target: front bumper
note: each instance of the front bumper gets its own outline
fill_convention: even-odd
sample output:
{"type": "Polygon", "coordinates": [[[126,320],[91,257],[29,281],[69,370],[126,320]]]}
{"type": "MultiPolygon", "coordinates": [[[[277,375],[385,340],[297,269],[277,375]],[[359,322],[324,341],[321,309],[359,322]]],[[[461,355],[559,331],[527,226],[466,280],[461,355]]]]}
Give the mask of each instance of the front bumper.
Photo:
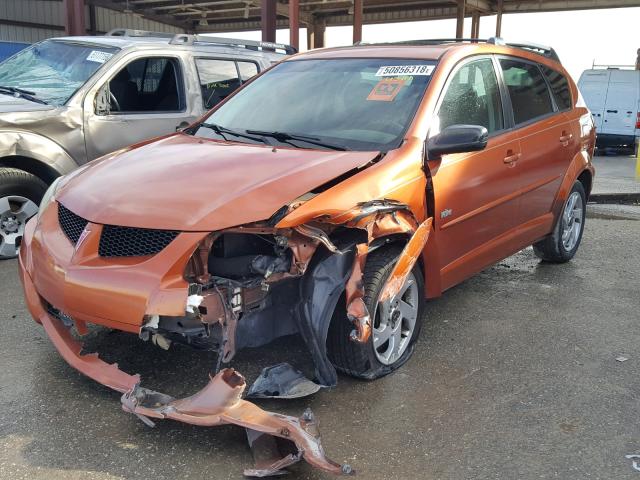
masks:
{"type": "MultiPolygon", "coordinates": [[[[44,300],[35,287],[31,272],[34,268],[55,269],[51,264],[34,264],[32,244],[35,227],[35,219],[27,227],[19,258],[19,270],[28,309],[35,320],[42,325],[53,344],[67,363],[80,372],[98,382],[123,394],[121,401],[123,410],[136,415],[148,425],[154,426],[150,418],[162,419],[166,418],[201,426],[214,426],[226,424],[234,424],[245,428],[256,462],[256,468],[245,470],[245,475],[262,477],[282,474],[284,468],[302,459],[313,466],[334,474],[354,474],[350,466],[337,464],[325,456],[314,416],[309,410],[300,418],[268,412],[241,398],[246,385],[243,377],[232,369],[224,369],[211,379],[207,386],[193,396],[183,399],[174,399],[166,395],[141,388],[139,375],[131,375],[119,369],[117,364],[109,364],[100,359],[97,354],[82,355],[82,344],[73,337],[69,328],[47,311],[44,300]]],[[[83,331],[84,321],[75,322],[79,331],[83,331]]]]}

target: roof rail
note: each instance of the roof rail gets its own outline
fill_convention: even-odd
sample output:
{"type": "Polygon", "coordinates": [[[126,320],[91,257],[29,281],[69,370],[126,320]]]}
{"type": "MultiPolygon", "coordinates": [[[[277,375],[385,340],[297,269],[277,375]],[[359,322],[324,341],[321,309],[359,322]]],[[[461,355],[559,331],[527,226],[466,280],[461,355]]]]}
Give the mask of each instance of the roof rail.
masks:
{"type": "Polygon", "coordinates": [[[170,39],[175,36],[175,33],[161,32],[148,31],[144,30],[132,29],[117,28],[111,30],[104,35],[107,36],[135,37],[169,38],[170,39]]]}
{"type": "Polygon", "coordinates": [[[635,70],[636,66],[632,64],[625,65],[623,64],[598,64],[592,63],[592,69],[628,69],[635,70]]]}
{"type": "Polygon", "coordinates": [[[192,45],[196,43],[201,44],[211,44],[240,47],[257,51],[261,50],[266,51],[270,50],[275,51],[279,50],[288,55],[298,53],[296,49],[289,45],[279,43],[238,39],[221,37],[187,34],[175,34],[169,43],[173,45],[192,45]]]}
{"type": "MultiPolygon", "coordinates": [[[[466,42],[471,43],[485,43],[520,48],[543,56],[554,60],[559,61],[559,57],[553,48],[535,43],[515,43],[507,42],[500,37],[491,37],[487,39],[469,38],[449,38],[427,39],[423,39],[383,43],[378,45],[438,45],[442,44],[466,42]]],[[[368,45],[366,43],[358,42],[356,46],[368,45]]]]}

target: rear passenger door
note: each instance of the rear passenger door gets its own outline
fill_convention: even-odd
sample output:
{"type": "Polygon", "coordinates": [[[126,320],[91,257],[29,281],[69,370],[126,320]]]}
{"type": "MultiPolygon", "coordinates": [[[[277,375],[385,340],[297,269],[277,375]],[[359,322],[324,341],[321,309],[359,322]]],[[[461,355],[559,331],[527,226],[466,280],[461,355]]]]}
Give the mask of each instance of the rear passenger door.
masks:
{"type": "Polygon", "coordinates": [[[563,177],[570,163],[578,139],[574,137],[569,119],[563,112],[571,108],[572,102],[566,78],[559,72],[546,68],[550,81],[557,93],[553,96],[547,80],[543,74],[541,66],[533,62],[512,58],[500,58],[499,62],[512,110],[514,125],[520,140],[521,156],[514,164],[514,170],[518,172],[519,193],[517,222],[523,229],[524,240],[534,240],[548,233],[553,226],[552,206],[563,177]]]}
{"type": "Polygon", "coordinates": [[[241,85],[257,74],[259,70],[257,64],[250,61],[200,57],[195,59],[196,67],[198,74],[204,110],[208,110],[213,107],[232,93],[241,85]]]}
{"type": "Polygon", "coordinates": [[[460,154],[444,155],[441,160],[429,164],[435,195],[435,224],[438,231],[438,250],[443,290],[448,288],[504,256],[501,237],[515,226],[518,173],[508,162],[519,155],[520,149],[516,133],[508,129],[500,88],[492,57],[479,57],[462,63],[451,74],[441,97],[434,124],[429,133],[430,137],[449,126],[459,124],[470,124],[485,126],[489,133],[488,145],[482,151],[460,154]]]}

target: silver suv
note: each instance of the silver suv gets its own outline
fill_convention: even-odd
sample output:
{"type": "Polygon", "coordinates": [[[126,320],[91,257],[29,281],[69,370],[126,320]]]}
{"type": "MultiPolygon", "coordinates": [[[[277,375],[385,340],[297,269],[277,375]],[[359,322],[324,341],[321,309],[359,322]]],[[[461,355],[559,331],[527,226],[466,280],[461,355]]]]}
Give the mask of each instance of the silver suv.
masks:
{"type": "Polygon", "coordinates": [[[51,39],[35,44],[0,63],[0,258],[16,257],[26,221],[38,212],[37,206],[48,185],[56,178],[93,159],[148,138],[170,133],[187,126],[253,76],[296,51],[287,45],[183,34],[167,34],[134,30],[115,30],[103,36],[67,37],[51,39]]]}

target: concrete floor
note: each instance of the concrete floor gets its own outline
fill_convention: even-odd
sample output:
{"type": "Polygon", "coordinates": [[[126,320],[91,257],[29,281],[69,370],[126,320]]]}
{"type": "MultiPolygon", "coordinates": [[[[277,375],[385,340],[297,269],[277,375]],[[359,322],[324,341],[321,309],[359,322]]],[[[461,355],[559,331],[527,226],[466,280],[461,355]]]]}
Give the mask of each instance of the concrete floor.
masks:
{"type": "MultiPolygon", "coordinates": [[[[594,210],[588,221],[581,250],[573,261],[564,265],[540,264],[529,248],[474,277],[428,305],[428,316],[414,357],[397,373],[369,384],[341,376],[338,388],[299,401],[260,401],[262,407],[298,415],[310,405],[319,419],[326,451],[337,461],[352,463],[362,479],[640,479],[625,454],[640,453],[640,427],[638,420],[640,345],[638,280],[640,272],[640,224],[636,211],[626,210],[594,210]],[[615,361],[620,354],[630,358],[624,362],[615,361]]],[[[41,327],[30,320],[22,302],[15,261],[0,262],[0,288],[4,294],[0,317],[0,479],[238,479],[252,460],[241,428],[199,428],[166,421],[151,429],[120,409],[118,395],[76,373],[58,356],[41,327]]],[[[162,351],[127,335],[102,331],[92,334],[90,345],[99,347],[109,361],[119,360],[123,370],[141,373],[146,385],[176,395],[189,394],[203,385],[214,358],[182,348],[162,351]]],[[[252,379],[264,365],[289,358],[305,358],[295,337],[278,342],[279,349],[264,349],[242,352],[232,365],[252,379]]],[[[331,478],[299,463],[290,478],[311,479],[331,478]]]]}
{"type": "Polygon", "coordinates": [[[636,177],[636,157],[628,155],[598,155],[594,157],[593,162],[596,169],[595,181],[592,193],[599,194],[626,193],[633,193],[640,194],[640,178],[636,177]]]}

